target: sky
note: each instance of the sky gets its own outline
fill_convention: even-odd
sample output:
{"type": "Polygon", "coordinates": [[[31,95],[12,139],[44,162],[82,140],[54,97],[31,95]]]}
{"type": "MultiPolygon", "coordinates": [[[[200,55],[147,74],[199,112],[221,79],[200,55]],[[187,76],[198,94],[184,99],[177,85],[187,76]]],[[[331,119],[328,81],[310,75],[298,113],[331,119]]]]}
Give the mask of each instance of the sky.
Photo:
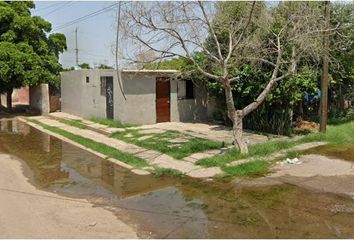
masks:
{"type": "MultiPolygon", "coordinates": [[[[32,15],[40,16],[51,23],[53,29],[51,33],[56,32],[62,33],[66,35],[68,49],[64,53],[60,55],[60,62],[64,68],[74,66],[76,62],[75,51],[75,29],[78,28],[78,46],[79,64],[84,63],[89,63],[92,67],[104,64],[111,66],[115,66],[115,56],[113,51],[115,43],[116,33],[115,25],[117,10],[117,4],[109,9],[98,15],[90,17],[83,21],[80,21],[74,24],[67,24],[74,20],[115,4],[118,1],[34,1],[36,8],[32,10],[32,15]]],[[[128,45],[123,47],[129,49],[128,45]]],[[[270,0],[268,3],[272,3],[270,0]]]]}
{"type": "Polygon", "coordinates": [[[111,8],[99,15],[91,17],[84,21],[79,22],[59,28],[62,25],[76,19],[116,3],[112,1],[59,1],[35,1],[36,8],[32,12],[33,15],[40,16],[52,24],[52,32],[57,32],[65,34],[67,41],[67,51],[60,55],[60,63],[65,67],[75,66],[75,29],[78,29],[78,36],[79,64],[84,63],[88,63],[92,66],[103,64],[114,66],[115,64],[115,56],[112,51],[112,47],[115,43],[116,33],[115,26],[117,7],[111,8]]]}

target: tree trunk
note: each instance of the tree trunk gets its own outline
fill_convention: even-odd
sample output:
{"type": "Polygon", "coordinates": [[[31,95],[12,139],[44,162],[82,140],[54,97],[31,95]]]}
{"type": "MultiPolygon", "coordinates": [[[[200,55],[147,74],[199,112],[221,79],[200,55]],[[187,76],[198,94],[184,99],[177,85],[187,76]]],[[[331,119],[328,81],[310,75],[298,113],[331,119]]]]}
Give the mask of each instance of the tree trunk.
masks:
{"type": "Polygon", "coordinates": [[[301,117],[301,119],[304,119],[304,112],[303,103],[302,99],[299,103],[299,117],[301,117]]]}
{"type": "Polygon", "coordinates": [[[239,149],[241,153],[248,153],[248,148],[246,143],[244,139],[243,138],[243,129],[242,122],[243,118],[242,113],[241,111],[236,111],[233,99],[233,96],[231,87],[230,83],[228,79],[224,79],[223,82],[225,92],[226,102],[228,112],[228,116],[230,120],[231,120],[233,124],[233,129],[232,127],[234,141],[233,143],[235,147],[239,149]]]}
{"type": "MultiPolygon", "coordinates": [[[[320,111],[321,109],[320,120],[320,132],[325,133],[327,128],[328,114],[328,83],[329,73],[328,75],[329,67],[329,51],[330,39],[329,31],[325,31],[324,34],[323,58],[323,75],[321,83],[321,98],[320,102],[321,106],[320,111]]],[[[325,30],[329,29],[330,19],[330,1],[325,1],[325,30]]]]}
{"type": "Polygon", "coordinates": [[[243,118],[240,111],[236,111],[235,119],[233,121],[233,133],[236,147],[236,144],[241,153],[247,154],[248,152],[248,147],[243,137],[243,118]]]}
{"type": "Polygon", "coordinates": [[[7,108],[9,112],[12,112],[12,97],[13,89],[11,88],[12,89],[8,89],[7,92],[7,108]]]}

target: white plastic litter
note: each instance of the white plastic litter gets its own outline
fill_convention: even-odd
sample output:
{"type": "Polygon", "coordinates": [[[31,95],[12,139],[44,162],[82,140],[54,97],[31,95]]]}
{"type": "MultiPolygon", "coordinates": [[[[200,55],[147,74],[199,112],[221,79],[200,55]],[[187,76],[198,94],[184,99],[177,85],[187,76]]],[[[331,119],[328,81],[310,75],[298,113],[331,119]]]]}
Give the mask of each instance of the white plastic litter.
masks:
{"type": "Polygon", "coordinates": [[[298,158],[291,159],[287,158],[286,160],[276,162],[276,164],[277,164],[281,166],[285,165],[286,164],[299,164],[303,163],[301,161],[300,162],[298,158]]]}
{"type": "Polygon", "coordinates": [[[302,163],[301,160],[300,162],[298,158],[290,159],[288,158],[284,161],[288,164],[301,164],[302,163]]]}

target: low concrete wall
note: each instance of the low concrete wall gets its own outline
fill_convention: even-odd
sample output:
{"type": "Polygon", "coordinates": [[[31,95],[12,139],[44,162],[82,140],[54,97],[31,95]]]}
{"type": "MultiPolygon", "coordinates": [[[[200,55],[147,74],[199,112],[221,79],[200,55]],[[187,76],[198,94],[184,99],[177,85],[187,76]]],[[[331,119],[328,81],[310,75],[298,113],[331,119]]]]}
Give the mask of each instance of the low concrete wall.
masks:
{"type": "Polygon", "coordinates": [[[3,107],[7,107],[7,103],[6,94],[0,94],[0,103],[3,107]]]}
{"type": "Polygon", "coordinates": [[[44,115],[49,114],[50,110],[49,93],[49,91],[48,84],[41,84],[37,86],[33,86],[29,88],[30,102],[30,109],[37,111],[41,114],[44,115]]]}

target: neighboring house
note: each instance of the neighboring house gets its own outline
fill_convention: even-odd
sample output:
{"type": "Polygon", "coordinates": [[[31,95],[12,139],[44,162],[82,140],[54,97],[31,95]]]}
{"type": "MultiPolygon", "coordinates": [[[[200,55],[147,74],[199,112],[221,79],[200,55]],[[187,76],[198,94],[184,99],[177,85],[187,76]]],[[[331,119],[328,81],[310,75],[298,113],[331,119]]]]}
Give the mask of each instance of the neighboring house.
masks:
{"type": "Polygon", "coordinates": [[[86,118],[95,117],[114,119],[124,123],[141,124],[149,124],[172,121],[174,122],[183,121],[206,121],[211,111],[209,106],[206,92],[203,88],[196,85],[190,80],[178,79],[179,72],[174,70],[121,70],[121,84],[119,84],[116,70],[112,69],[83,69],[71,71],[61,73],[61,103],[62,111],[86,118]]]}
{"type": "MultiPolygon", "coordinates": [[[[18,89],[14,89],[11,96],[12,100],[12,106],[15,107],[19,105],[27,106],[31,110],[35,113],[46,114],[59,110],[59,96],[50,93],[48,84],[40,84],[36,86],[27,87],[23,87],[18,89]]],[[[3,107],[7,107],[7,97],[6,93],[4,94],[0,94],[0,103],[3,107]]]]}
{"type": "MultiPolygon", "coordinates": [[[[30,97],[29,91],[29,87],[21,87],[23,88],[14,89],[12,95],[12,103],[14,106],[17,105],[29,105],[30,97]]],[[[0,102],[5,108],[7,105],[7,98],[6,93],[0,95],[0,102]]]]}

